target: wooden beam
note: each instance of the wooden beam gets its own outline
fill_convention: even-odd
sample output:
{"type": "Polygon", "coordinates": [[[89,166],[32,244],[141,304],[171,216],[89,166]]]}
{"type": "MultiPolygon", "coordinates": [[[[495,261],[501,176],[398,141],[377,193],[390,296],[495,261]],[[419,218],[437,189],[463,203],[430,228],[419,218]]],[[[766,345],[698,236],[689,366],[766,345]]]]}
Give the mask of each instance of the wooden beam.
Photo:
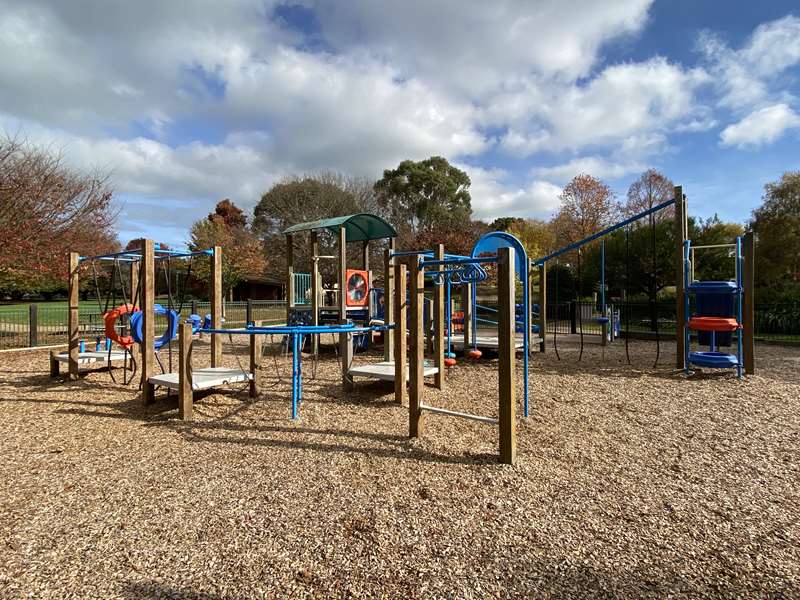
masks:
{"type": "MultiPolygon", "coordinates": [[[[434,384],[440,390],[444,388],[445,374],[444,356],[446,343],[445,334],[445,296],[446,284],[434,285],[433,327],[434,345],[434,363],[437,369],[437,372],[434,377],[434,384]]],[[[435,256],[436,260],[444,260],[444,244],[438,244],[435,249],[435,256]]],[[[436,269],[441,272],[447,268],[443,265],[441,265],[436,269]]]]}
{"type": "Polygon", "coordinates": [[[294,265],[293,236],[289,233],[286,237],[286,283],[286,323],[289,323],[290,316],[295,304],[294,265]]]}
{"type": "MultiPolygon", "coordinates": [[[[319,325],[319,318],[321,282],[319,263],[320,246],[319,245],[319,236],[317,231],[310,232],[310,246],[312,259],[311,270],[311,316],[313,325],[319,325]]],[[[319,350],[319,335],[312,335],[312,347],[315,357],[319,350]]]]}
{"type": "Polygon", "coordinates": [[[79,327],[79,253],[71,251],[69,255],[68,272],[68,346],[69,358],[68,369],[69,379],[77,380],[79,372],[79,346],[80,342],[79,327]]]}
{"type": "MultiPolygon", "coordinates": [[[[214,246],[212,259],[213,263],[211,293],[211,312],[212,328],[217,329],[222,327],[222,306],[223,302],[222,289],[222,248],[219,246],[214,246]]],[[[210,367],[222,366],[222,336],[218,334],[211,334],[211,356],[210,367]]]]}
{"type": "Polygon", "coordinates": [[[395,366],[395,375],[394,386],[396,403],[402,405],[406,404],[407,384],[406,372],[407,364],[407,334],[408,330],[407,317],[407,266],[397,261],[394,267],[394,277],[395,285],[394,294],[393,317],[395,325],[395,330],[393,355],[395,366]]]}
{"type": "MultiPolygon", "coordinates": [[[[395,277],[394,260],[391,255],[394,250],[394,242],[395,238],[389,238],[389,246],[384,252],[384,306],[385,322],[388,324],[395,316],[394,309],[395,297],[395,277]]],[[[394,358],[394,342],[395,334],[394,330],[386,330],[384,333],[384,361],[391,362],[394,358]]]]}
{"type": "Polygon", "coordinates": [[[139,262],[130,262],[130,282],[129,286],[130,292],[130,301],[135,309],[140,304],[137,297],[138,293],[139,279],[139,262]]]}
{"type": "Polygon", "coordinates": [[[498,250],[498,318],[499,396],[499,448],[500,462],[506,464],[514,464],[516,457],[516,416],[515,353],[515,257],[513,248],[503,247],[498,250]]]}
{"type": "Polygon", "coordinates": [[[681,186],[674,186],[674,193],[675,202],[674,209],[675,254],[676,300],[676,368],[681,369],[685,368],[685,324],[686,318],[684,300],[684,243],[687,238],[687,204],[681,186]]]}
{"type": "Polygon", "coordinates": [[[261,363],[262,347],[262,339],[260,335],[254,335],[249,335],[250,339],[250,366],[249,366],[252,377],[249,388],[249,394],[251,398],[257,397],[259,393],[259,368],[261,363]]]}
{"type": "Polygon", "coordinates": [[[192,375],[191,362],[192,326],[187,323],[181,323],[179,327],[179,386],[178,395],[180,418],[187,421],[192,419],[193,403],[192,375]]]}
{"type": "Polygon", "coordinates": [[[422,435],[423,431],[424,419],[421,409],[424,387],[424,338],[423,333],[424,269],[419,266],[420,255],[413,255],[407,258],[408,272],[411,286],[410,295],[410,336],[409,343],[411,350],[409,360],[409,436],[413,438],[422,435]]]}
{"type": "Polygon", "coordinates": [[[541,340],[539,347],[540,352],[545,352],[546,348],[547,314],[547,265],[546,262],[538,266],[539,278],[539,336],[541,340]]]}
{"type": "MultiPolygon", "coordinates": [[[[344,324],[347,323],[347,280],[346,276],[347,266],[347,247],[346,230],[343,226],[339,228],[338,241],[338,249],[339,253],[338,260],[339,298],[340,323],[344,324]]],[[[353,347],[352,340],[347,333],[340,333],[339,338],[340,354],[342,361],[342,379],[343,387],[347,390],[352,389],[352,380],[349,374],[349,369],[352,361],[353,351],[353,347]]]]}
{"type": "Polygon", "coordinates": [[[754,296],[755,290],[754,284],[755,252],[755,242],[753,232],[747,232],[742,241],[743,265],[742,274],[743,296],[742,310],[743,328],[742,332],[743,340],[743,358],[745,374],[751,375],[755,373],[754,329],[755,320],[754,313],[755,300],[754,296]]]}
{"type": "Polygon", "coordinates": [[[154,388],[149,381],[155,372],[154,325],[155,316],[154,309],[154,303],[156,282],[155,277],[154,245],[153,240],[143,240],[142,257],[140,262],[141,278],[140,298],[142,314],[142,343],[140,343],[143,398],[145,405],[154,401],[154,388]]]}

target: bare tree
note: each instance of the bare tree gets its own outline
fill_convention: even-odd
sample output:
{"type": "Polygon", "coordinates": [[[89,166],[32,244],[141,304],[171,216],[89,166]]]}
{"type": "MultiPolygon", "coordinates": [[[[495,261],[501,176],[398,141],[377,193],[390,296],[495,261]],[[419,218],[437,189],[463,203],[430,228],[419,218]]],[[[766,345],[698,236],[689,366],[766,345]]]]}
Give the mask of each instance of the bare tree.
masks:
{"type": "MultiPolygon", "coordinates": [[[[625,216],[629,217],[638,214],[673,198],[674,185],[672,181],[657,170],[651,168],[646,171],[635,181],[630,185],[627,195],[627,200],[622,209],[625,216]]],[[[654,221],[659,222],[672,219],[674,214],[674,207],[671,206],[654,214],[654,221]]]]}

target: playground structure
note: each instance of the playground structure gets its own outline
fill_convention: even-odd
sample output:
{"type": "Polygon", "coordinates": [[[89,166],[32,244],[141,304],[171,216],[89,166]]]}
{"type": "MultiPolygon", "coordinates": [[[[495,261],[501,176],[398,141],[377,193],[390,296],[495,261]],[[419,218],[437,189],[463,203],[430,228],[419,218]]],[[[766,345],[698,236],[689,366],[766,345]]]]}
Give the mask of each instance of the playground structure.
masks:
{"type": "MultiPolygon", "coordinates": [[[[211,261],[210,278],[210,313],[207,319],[209,326],[219,328],[222,321],[222,249],[218,245],[211,249],[196,251],[177,251],[159,248],[152,240],[144,240],[140,249],[94,256],[80,256],[76,251],[69,254],[68,319],[68,349],[66,353],[52,353],[50,360],[50,376],[58,375],[58,363],[67,362],[69,379],[78,379],[80,365],[107,361],[120,360],[131,354],[134,345],[139,345],[140,355],[141,383],[144,403],[153,402],[156,386],[176,387],[172,379],[177,381],[178,375],[169,373],[155,374],[157,359],[156,352],[163,346],[168,346],[177,333],[179,317],[178,311],[155,304],[156,274],[156,263],[182,258],[207,257],[211,261]],[[91,263],[96,276],[95,262],[113,262],[115,272],[122,281],[120,264],[128,264],[130,268],[129,295],[122,284],[122,304],[104,313],[104,331],[106,338],[106,352],[85,350],[81,337],[79,299],[80,270],[82,264],[91,263]],[[154,328],[157,313],[167,317],[167,329],[157,340],[154,328]],[[129,318],[130,335],[120,335],[118,319],[129,318]],[[122,352],[113,349],[114,342],[123,348],[122,352]]],[[[211,334],[211,363],[209,372],[204,379],[210,379],[210,373],[232,377],[241,376],[221,367],[221,338],[216,334],[211,334]]],[[[168,283],[170,277],[166,267],[168,283]]]]}
{"type": "MultiPolygon", "coordinates": [[[[755,373],[754,348],[754,307],[753,288],[754,241],[752,233],[748,233],[740,240],[724,247],[736,248],[736,282],[707,282],[705,287],[694,282],[694,253],[688,237],[688,203],[681,186],[675,186],[673,198],[643,211],[532,262],[532,267],[539,270],[539,330],[545,332],[547,325],[547,306],[546,279],[548,264],[566,254],[577,251],[590,243],[604,238],[614,232],[629,227],[634,223],[670,207],[674,207],[676,319],[676,368],[689,372],[687,361],[690,357],[688,347],[691,340],[690,330],[703,331],[698,329],[702,322],[693,320],[690,327],[688,294],[715,287],[730,290],[732,297],[737,298],[741,313],[735,327],[729,323],[727,332],[737,331],[737,344],[742,346],[737,353],[737,361],[734,365],[729,358],[713,358],[695,353],[691,356],[696,367],[725,368],[735,367],[747,374],[755,373]]],[[[603,311],[607,310],[605,295],[605,246],[601,245],[601,300],[603,311]]],[[[613,320],[602,314],[598,321],[602,327],[602,344],[609,338],[609,327],[614,327],[613,320]]],[[[546,351],[545,335],[541,337],[540,351],[546,351]]],[[[583,352],[583,342],[581,338],[581,356],[583,352]]],[[[694,251],[705,248],[695,246],[694,251]]],[[[715,338],[713,346],[720,344],[715,338]]],[[[626,331],[626,345],[629,338],[626,331]]]]}
{"type": "Polygon", "coordinates": [[[298,419],[303,396],[302,349],[310,338],[316,360],[322,334],[337,335],[343,388],[350,389],[356,376],[394,382],[395,402],[409,405],[409,436],[422,436],[426,413],[462,418],[499,426],[499,460],[512,465],[516,455],[516,353],[522,350],[523,414],[529,416],[529,383],[531,343],[538,343],[540,352],[546,349],[547,308],[546,281],[548,263],[600,239],[600,310],[593,317],[602,327],[602,345],[614,337],[614,310],[609,311],[605,294],[605,236],[670,207],[675,207],[675,222],[678,312],[676,366],[689,374],[691,367],[736,368],[738,375],[754,372],[752,314],[753,239],[750,234],[728,246],[735,250],[735,282],[694,282],[695,250],[706,249],[688,241],[687,201],[680,187],[675,187],[675,197],[536,260],[529,259],[520,241],[506,232],[490,232],[479,239],[468,256],[448,254],[440,243],[434,250],[395,250],[395,229],[376,215],[357,214],[296,225],[284,230],[287,241],[287,324],[265,327],[250,323],[239,329],[221,328],[221,247],[195,252],[160,250],[148,239],[140,250],[90,257],[70,253],[69,352],[51,357],[51,374],[57,374],[57,362],[68,361],[70,378],[77,378],[80,363],[121,358],[108,344],[106,353],[85,351],[79,338],[78,271],[83,261],[113,261],[118,273],[120,262],[130,263],[131,300],[105,313],[106,337],[123,348],[122,359],[136,343],[140,346],[144,403],[152,402],[157,386],[177,391],[181,418],[191,420],[194,392],[232,383],[248,383],[251,398],[259,394],[257,377],[264,336],[281,336],[292,356],[291,419],[298,419]],[[455,348],[471,358],[480,358],[485,350],[497,351],[499,370],[498,417],[489,417],[432,406],[424,402],[424,377],[434,377],[434,387],[443,390],[448,366],[455,366],[455,348]],[[155,305],[155,262],[202,255],[211,257],[211,313],[201,326],[197,315],[182,324],[178,312],[155,305]],[[221,365],[222,335],[249,336],[250,368],[229,369],[221,365]],[[383,287],[384,312],[381,319],[376,318],[373,280],[369,265],[370,241],[385,240],[383,287]],[[477,285],[488,278],[487,265],[497,266],[497,321],[478,318],[477,285]],[[299,301],[294,260],[294,235],[310,233],[311,274],[299,301]],[[376,333],[384,335],[383,362],[353,366],[356,347],[376,333]],[[336,259],[337,290],[335,307],[322,306],[323,288],[319,260],[336,259]],[[172,341],[177,331],[179,342],[179,370],[154,374],[155,352],[172,341]],[[197,333],[211,335],[210,367],[192,368],[192,339],[197,333]],[[454,336],[453,286],[461,286],[463,335],[454,336]],[[325,231],[336,235],[338,256],[320,255],[319,233],[325,231]],[[532,325],[531,282],[537,271],[539,280],[539,324],[532,325]],[[348,243],[361,243],[361,268],[347,268],[348,243]],[[153,326],[156,313],[165,315],[169,321],[165,333],[156,340],[153,326]],[[691,331],[700,332],[700,342],[710,346],[709,352],[690,352],[691,331]],[[425,280],[433,284],[432,311],[425,322],[425,280]],[[119,335],[116,320],[130,316],[131,336],[119,335]],[[720,353],[718,347],[729,344],[732,332],[737,334],[737,354],[720,353]],[[496,335],[479,332],[479,322],[497,327],[496,335]],[[433,365],[425,361],[425,347],[433,348],[433,365]],[[721,307],[707,300],[708,295],[726,300],[721,307]],[[516,304],[516,280],[521,284],[521,303],[516,304]],[[698,297],[696,314],[691,314],[691,296],[698,297]],[[530,337],[538,330],[542,338],[530,337]]]}

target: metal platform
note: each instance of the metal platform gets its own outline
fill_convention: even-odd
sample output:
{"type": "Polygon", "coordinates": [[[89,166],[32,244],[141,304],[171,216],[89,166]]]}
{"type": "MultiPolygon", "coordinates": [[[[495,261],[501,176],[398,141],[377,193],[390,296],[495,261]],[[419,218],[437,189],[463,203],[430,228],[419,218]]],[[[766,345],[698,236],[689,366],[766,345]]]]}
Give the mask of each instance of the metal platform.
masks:
{"type": "MultiPolygon", "coordinates": [[[[395,378],[395,366],[394,362],[380,362],[360,366],[350,369],[349,374],[352,376],[365,377],[385,381],[389,381],[393,382],[395,378]]],[[[438,368],[434,366],[424,366],[424,377],[430,377],[438,373],[438,368]]],[[[406,380],[409,375],[408,368],[406,368],[406,380]]]]}
{"type": "MultiPolygon", "coordinates": [[[[209,367],[205,368],[192,369],[192,389],[196,391],[209,389],[215,387],[230,384],[247,382],[252,379],[252,374],[242,370],[234,368],[220,367],[209,367]]],[[[179,373],[164,373],[166,374],[156,375],[149,378],[149,383],[154,386],[160,386],[175,389],[179,388],[179,373]]]]}
{"type": "MultiPolygon", "coordinates": [[[[100,362],[107,362],[109,359],[109,353],[106,351],[87,351],[79,353],[78,364],[88,364],[100,362]]],[[[121,351],[111,351],[110,356],[110,361],[119,361],[125,359],[125,352],[121,351]]],[[[53,356],[56,361],[60,363],[69,363],[69,353],[60,353],[53,356]]]]}

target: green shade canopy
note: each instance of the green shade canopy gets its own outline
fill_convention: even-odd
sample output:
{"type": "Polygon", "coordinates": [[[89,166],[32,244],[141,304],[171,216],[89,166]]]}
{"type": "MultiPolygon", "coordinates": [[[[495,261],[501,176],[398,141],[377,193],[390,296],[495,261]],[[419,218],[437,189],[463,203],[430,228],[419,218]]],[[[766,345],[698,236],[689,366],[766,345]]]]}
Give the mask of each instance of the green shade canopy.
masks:
{"type": "Polygon", "coordinates": [[[375,215],[367,213],[361,213],[336,217],[298,224],[291,226],[282,232],[287,235],[305,231],[322,230],[324,229],[336,234],[341,227],[345,228],[347,242],[372,240],[396,237],[397,233],[393,226],[383,219],[375,215]]]}

